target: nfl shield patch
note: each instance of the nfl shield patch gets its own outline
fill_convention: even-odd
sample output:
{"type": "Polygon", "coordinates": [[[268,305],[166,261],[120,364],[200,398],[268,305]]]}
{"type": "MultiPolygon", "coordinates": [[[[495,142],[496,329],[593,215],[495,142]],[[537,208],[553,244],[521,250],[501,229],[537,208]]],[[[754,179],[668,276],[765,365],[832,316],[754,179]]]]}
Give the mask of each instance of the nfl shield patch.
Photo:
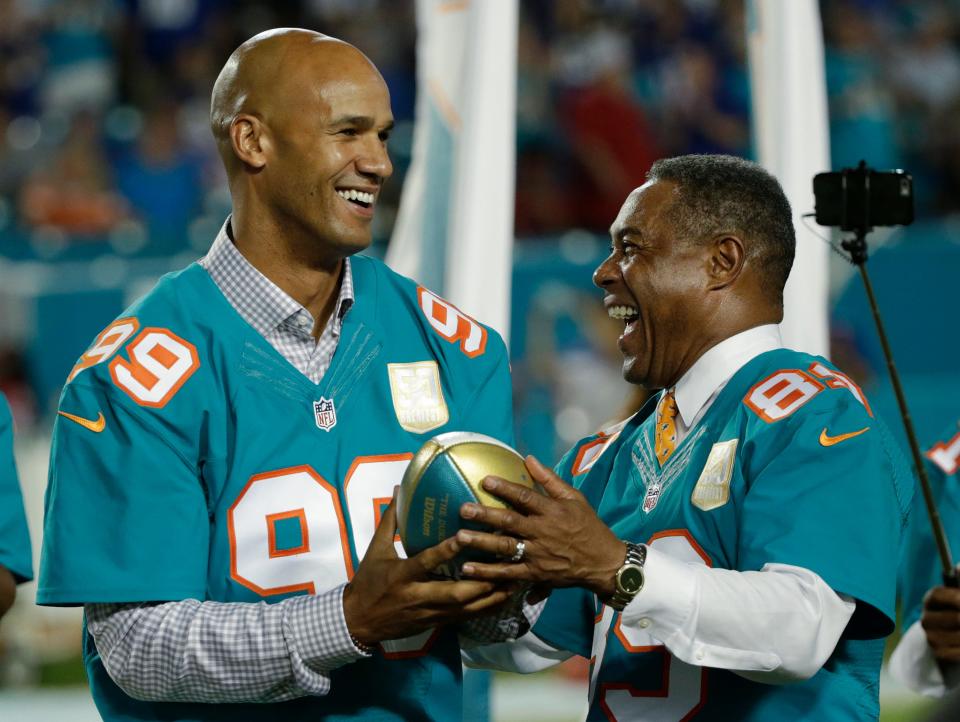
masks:
{"type": "Polygon", "coordinates": [[[317,427],[327,432],[337,424],[335,406],[333,400],[322,397],[317,401],[313,402],[313,406],[315,417],[317,427]]]}
{"type": "Polygon", "coordinates": [[[643,503],[643,511],[648,513],[656,507],[660,497],[662,489],[662,484],[658,481],[649,483],[643,503]]]}

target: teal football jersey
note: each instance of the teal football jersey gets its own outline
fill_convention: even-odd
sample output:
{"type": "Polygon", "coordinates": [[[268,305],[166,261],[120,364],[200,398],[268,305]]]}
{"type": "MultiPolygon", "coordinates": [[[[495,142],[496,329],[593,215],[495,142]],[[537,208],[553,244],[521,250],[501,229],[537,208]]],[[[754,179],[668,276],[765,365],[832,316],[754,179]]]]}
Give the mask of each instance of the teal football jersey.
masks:
{"type": "Polygon", "coordinates": [[[0,393],[0,564],[9,570],[18,584],[33,579],[31,545],[13,452],[13,422],[9,406],[4,396],[0,393]]]}
{"type": "MultiPolygon", "coordinates": [[[[505,347],[499,336],[435,295],[370,258],[356,257],[352,263],[356,300],[344,320],[340,340],[330,368],[318,385],[303,376],[237,314],[204,269],[196,264],[162,279],[155,289],[102,332],[71,373],[60,400],[61,415],[54,430],[38,600],[46,605],[198,599],[231,602],[276,602],[292,595],[325,591],[349,580],[363,557],[379,519],[414,452],[433,434],[470,429],[513,444],[510,379],[505,347]]],[[[331,694],[272,705],[201,705],[138,702],[124,694],[108,677],[89,634],[85,634],[85,656],[95,700],[105,720],[459,720],[461,716],[461,666],[455,630],[446,629],[388,642],[374,656],[334,670],[331,694]]]]}
{"type": "Polygon", "coordinates": [[[545,641],[591,659],[589,720],[695,720],[737,721],[877,719],[882,640],[893,628],[896,581],[889,560],[896,559],[912,496],[908,473],[885,427],[874,418],[859,387],[823,359],[783,349],[761,354],[737,371],[661,469],[655,456],[652,418],[658,400],[654,398],[620,428],[579,442],[558,465],[558,473],[578,487],[618,537],[648,545],[689,563],[743,571],[759,570],[767,563],[789,564],[813,570],[834,590],[857,599],[857,609],[837,648],[822,669],[809,680],[780,686],[753,682],[726,670],[688,665],[672,657],[664,645],[642,630],[621,624],[620,615],[583,590],[560,590],[552,595],[533,631],[545,641]]]}
{"type": "MultiPolygon", "coordinates": [[[[930,589],[943,584],[941,560],[933,534],[930,520],[917,479],[914,507],[900,565],[899,589],[901,597],[902,628],[906,629],[921,617],[923,597],[930,589]]],[[[960,426],[956,423],[949,426],[926,453],[926,467],[934,497],[955,563],[960,552],[960,446],[960,426]]]]}

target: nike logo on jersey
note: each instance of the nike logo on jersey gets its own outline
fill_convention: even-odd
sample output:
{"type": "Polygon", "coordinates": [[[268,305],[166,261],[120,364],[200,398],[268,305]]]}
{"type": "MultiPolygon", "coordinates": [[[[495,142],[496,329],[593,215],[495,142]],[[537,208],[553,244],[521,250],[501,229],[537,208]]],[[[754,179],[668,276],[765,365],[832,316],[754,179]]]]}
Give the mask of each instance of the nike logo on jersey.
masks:
{"type": "Polygon", "coordinates": [[[62,411],[58,411],[58,414],[70,420],[95,433],[99,433],[103,431],[106,424],[104,415],[100,412],[96,420],[91,420],[62,411]]]}
{"type": "Polygon", "coordinates": [[[860,435],[868,431],[870,427],[868,426],[856,431],[834,436],[828,436],[826,427],[822,430],[819,439],[820,444],[825,447],[831,446],[860,435]]]}

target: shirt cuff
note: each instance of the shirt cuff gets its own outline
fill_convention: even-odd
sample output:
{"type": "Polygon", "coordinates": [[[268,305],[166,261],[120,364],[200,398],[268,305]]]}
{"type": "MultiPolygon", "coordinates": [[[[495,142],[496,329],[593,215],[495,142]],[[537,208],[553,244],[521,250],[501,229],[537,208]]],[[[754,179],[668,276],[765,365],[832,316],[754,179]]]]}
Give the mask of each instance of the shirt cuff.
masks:
{"type": "Polygon", "coordinates": [[[664,643],[678,630],[684,628],[695,614],[697,597],[696,580],[687,564],[676,560],[662,552],[648,546],[644,568],[644,586],[622,612],[622,623],[644,630],[664,643]]]}
{"type": "MultiPolygon", "coordinates": [[[[702,601],[697,576],[701,570],[648,546],[644,567],[645,581],[643,588],[622,612],[621,623],[653,638],[651,642],[664,644],[675,657],[688,664],[723,668],[740,671],[771,672],[781,667],[782,659],[778,654],[758,649],[746,649],[738,643],[736,630],[713,630],[715,639],[705,638],[704,630],[700,630],[702,601]]],[[[725,605],[728,600],[716,600],[712,602],[725,605]]]]}
{"type": "Polygon", "coordinates": [[[946,686],[941,672],[927,641],[925,633],[919,621],[913,623],[903,635],[889,660],[889,668],[892,676],[915,692],[932,697],[942,697],[946,692],[946,686]]]}
{"type": "Polygon", "coordinates": [[[355,646],[350,636],[343,611],[342,602],[345,584],[318,595],[295,597],[287,601],[284,617],[284,633],[288,641],[296,681],[307,690],[312,691],[319,681],[316,673],[325,673],[344,665],[369,656],[355,646]]]}
{"type": "Polygon", "coordinates": [[[523,674],[539,672],[556,665],[574,655],[570,652],[558,649],[540,639],[532,632],[528,633],[516,640],[461,650],[461,658],[464,665],[471,668],[493,669],[523,674]]]}
{"type": "Polygon", "coordinates": [[[498,613],[474,618],[461,623],[458,628],[461,647],[470,647],[479,645],[492,644],[518,639],[527,633],[537,621],[546,603],[546,598],[535,604],[529,604],[526,600],[528,589],[524,589],[514,594],[510,602],[498,613]]]}

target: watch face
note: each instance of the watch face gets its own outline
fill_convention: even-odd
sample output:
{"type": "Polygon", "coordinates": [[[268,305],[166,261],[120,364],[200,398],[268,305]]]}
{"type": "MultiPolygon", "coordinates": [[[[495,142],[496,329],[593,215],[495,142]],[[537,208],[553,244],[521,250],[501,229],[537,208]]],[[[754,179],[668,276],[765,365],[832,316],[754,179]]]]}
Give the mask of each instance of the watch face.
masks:
{"type": "Polygon", "coordinates": [[[623,568],[619,576],[619,586],[625,593],[633,595],[637,593],[643,585],[644,579],[643,571],[640,567],[634,566],[628,566],[623,568]]]}

